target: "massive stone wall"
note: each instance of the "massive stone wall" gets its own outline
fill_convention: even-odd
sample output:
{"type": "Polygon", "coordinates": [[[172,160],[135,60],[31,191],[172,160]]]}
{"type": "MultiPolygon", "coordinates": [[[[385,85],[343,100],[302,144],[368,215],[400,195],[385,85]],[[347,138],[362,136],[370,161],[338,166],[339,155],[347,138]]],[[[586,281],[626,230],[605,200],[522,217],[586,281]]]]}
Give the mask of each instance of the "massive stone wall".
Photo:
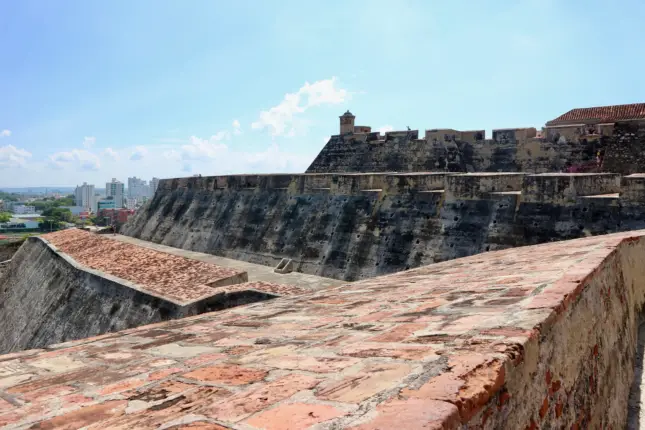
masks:
{"type": "Polygon", "coordinates": [[[0,282],[0,352],[4,353],[43,346],[54,343],[106,333],[184,315],[179,307],[174,304],[121,285],[117,282],[83,269],[72,263],[39,238],[29,238],[13,257],[10,268],[0,282]]]}
{"type": "Polygon", "coordinates": [[[285,257],[293,259],[296,271],[345,280],[356,280],[492,250],[634,229],[645,227],[645,178],[639,175],[621,177],[615,174],[552,174],[532,175],[517,173],[446,174],[442,173],[384,174],[359,174],[250,175],[172,179],[162,181],[153,199],[124,226],[122,233],[166,245],[272,266],[285,257]]]}
{"type": "Polygon", "coordinates": [[[435,171],[460,172],[489,172],[516,171],[536,173],[570,171],[588,171],[597,169],[596,156],[599,150],[604,154],[601,170],[625,174],[645,171],[645,126],[635,122],[601,125],[591,130],[579,125],[547,128],[539,138],[535,129],[516,129],[494,130],[492,139],[484,139],[484,130],[464,132],[449,129],[443,130],[427,130],[424,138],[419,139],[418,131],[390,132],[383,135],[376,133],[360,133],[332,136],[308,169],[307,173],[352,172],[412,172],[435,171]]]}
{"type": "MultiPolygon", "coordinates": [[[[27,240],[13,257],[7,271],[0,279],[0,354],[32,348],[38,348],[65,341],[79,339],[139,326],[145,324],[174,319],[253,302],[274,298],[279,295],[248,289],[243,283],[231,288],[231,292],[214,290],[211,294],[185,303],[147,291],[128,281],[82,265],[41,238],[33,237],[27,240]]],[[[112,265],[119,265],[118,259],[113,257],[109,259],[112,265]]],[[[190,280],[191,273],[180,274],[190,280]]]]}

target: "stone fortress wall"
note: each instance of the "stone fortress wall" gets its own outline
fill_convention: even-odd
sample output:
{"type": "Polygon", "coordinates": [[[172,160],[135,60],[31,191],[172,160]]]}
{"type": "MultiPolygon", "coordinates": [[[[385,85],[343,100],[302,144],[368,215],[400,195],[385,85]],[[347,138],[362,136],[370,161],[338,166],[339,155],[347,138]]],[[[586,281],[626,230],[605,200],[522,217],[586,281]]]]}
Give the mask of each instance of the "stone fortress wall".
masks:
{"type": "MultiPolygon", "coordinates": [[[[351,429],[418,428],[466,429],[534,428],[639,428],[642,406],[643,306],[645,302],[645,230],[605,235],[614,231],[640,229],[645,225],[645,174],[639,172],[639,124],[626,122],[632,131],[615,140],[615,127],[597,170],[616,162],[624,171],[584,173],[493,171],[462,173],[439,168],[429,173],[380,170],[372,173],[327,172],[292,175],[240,175],[162,180],[153,199],[124,226],[125,234],[176,247],[274,265],[283,257],[293,258],[298,271],[345,279],[372,278],[168,322],[0,357],[0,426],[40,428],[69,427],[138,428],[347,428],[351,429]],[[497,249],[580,237],[571,241],[489,252],[497,249]],[[409,268],[481,252],[471,257],[405,270],[409,268]]],[[[139,258],[140,250],[121,259],[131,277],[162,280],[153,290],[193,296],[197,288],[189,283],[178,289],[165,281],[188,274],[203,277],[205,268],[189,270],[164,263],[170,257],[139,258]]],[[[106,259],[90,259],[84,246],[68,247],[78,261],[97,266],[106,259]]],[[[341,117],[341,126],[351,132],[370,132],[368,127],[355,128],[351,114],[341,117]]],[[[62,247],[77,232],[55,232],[62,247]]],[[[25,277],[30,266],[39,271],[38,257],[24,264],[25,277]]],[[[17,267],[24,245],[12,261],[11,271],[17,267]]],[[[105,242],[98,249],[123,253],[105,242]]],[[[564,122],[579,121],[579,115],[564,115],[564,122]]],[[[335,160],[349,167],[352,146],[348,157],[335,160]]],[[[366,156],[365,170],[375,167],[366,156]]],[[[575,169],[571,156],[562,160],[575,169]]],[[[16,293],[30,290],[27,282],[16,293]]]]}
{"type": "Polygon", "coordinates": [[[144,248],[74,229],[28,238],[13,256],[5,274],[0,276],[0,355],[123,330],[147,324],[196,315],[301,292],[300,288],[262,282],[249,282],[246,272],[144,248]]]}
{"type": "Polygon", "coordinates": [[[293,259],[296,271],[344,280],[357,280],[492,250],[634,229],[645,228],[645,175],[636,174],[624,176],[611,173],[568,174],[564,173],[529,174],[525,173],[436,173],[295,174],[291,175],[244,175],[184,178],[162,180],[153,199],[122,228],[124,234],[157,243],[272,266],[277,265],[283,257],[293,259]]]}
{"type": "Polygon", "coordinates": [[[351,281],[492,250],[621,231],[645,227],[644,213],[645,187],[641,172],[645,172],[645,103],[597,108],[574,109],[547,123],[540,131],[533,128],[495,129],[490,140],[485,138],[485,131],[427,130],[422,140],[416,130],[373,133],[368,126],[355,126],[355,117],[348,111],[340,117],[340,135],[332,136],[305,174],[241,175],[162,180],[154,199],[123,227],[123,234],[167,245],[275,267],[282,258],[292,259],[298,272],[351,281]]]}
{"type": "Polygon", "coordinates": [[[561,121],[549,123],[540,131],[534,128],[493,129],[491,139],[486,139],[485,130],[461,131],[450,129],[429,129],[421,139],[417,130],[387,132],[383,135],[364,126],[353,127],[342,122],[347,120],[346,114],[341,119],[341,133],[332,137],[306,171],[310,173],[339,172],[401,172],[424,171],[478,172],[494,171],[542,173],[549,172],[580,172],[603,171],[626,174],[645,171],[645,121],[638,119],[601,123],[597,120],[561,121]],[[599,150],[603,155],[602,164],[598,165],[596,158],[599,150]]]}

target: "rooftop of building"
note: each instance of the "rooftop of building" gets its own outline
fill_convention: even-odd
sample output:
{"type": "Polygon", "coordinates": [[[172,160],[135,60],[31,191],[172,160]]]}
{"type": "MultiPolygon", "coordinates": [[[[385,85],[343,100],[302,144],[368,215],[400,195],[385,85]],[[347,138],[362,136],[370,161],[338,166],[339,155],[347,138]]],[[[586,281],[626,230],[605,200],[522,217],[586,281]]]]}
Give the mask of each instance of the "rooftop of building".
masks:
{"type": "MultiPolygon", "coordinates": [[[[326,428],[376,429],[397,428],[455,428],[475,416],[510,377],[528,352],[526,346],[549,330],[609,256],[643,238],[645,230],[487,253],[309,293],[148,326],[0,357],[0,426],[51,428],[209,428],[270,429],[303,428],[321,424],[326,428]]],[[[545,414],[558,406],[546,403],[545,414]]],[[[500,397],[499,409],[510,401],[500,397]]],[[[559,380],[548,386],[560,390],[559,380]]]]}
{"type": "Polygon", "coordinates": [[[604,106],[573,109],[558,117],[546,123],[547,126],[552,126],[576,123],[584,123],[590,121],[601,123],[609,123],[619,121],[639,119],[645,119],[645,103],[604,106]]]}

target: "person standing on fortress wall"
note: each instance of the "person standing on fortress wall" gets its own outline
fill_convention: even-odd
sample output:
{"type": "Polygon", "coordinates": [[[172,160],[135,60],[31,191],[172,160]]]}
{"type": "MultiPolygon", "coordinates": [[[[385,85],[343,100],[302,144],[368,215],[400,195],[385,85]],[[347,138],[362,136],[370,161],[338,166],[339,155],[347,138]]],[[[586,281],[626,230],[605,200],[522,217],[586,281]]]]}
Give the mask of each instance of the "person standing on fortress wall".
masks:
{"type": "Polygon", "coordinates": [[[601,149],[597,151],[596,160],[598,170],[600,171],[600,170],[602,166],[602,162],[604,158],[604,151],[605,150],[601,149]]]}

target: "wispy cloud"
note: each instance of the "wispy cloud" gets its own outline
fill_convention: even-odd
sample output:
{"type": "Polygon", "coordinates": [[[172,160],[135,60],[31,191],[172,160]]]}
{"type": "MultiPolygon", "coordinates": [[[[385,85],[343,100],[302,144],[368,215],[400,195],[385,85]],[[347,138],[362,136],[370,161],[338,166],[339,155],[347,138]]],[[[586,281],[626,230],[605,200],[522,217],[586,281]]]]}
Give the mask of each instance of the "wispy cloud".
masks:
{"type": "Polygon", "coordinates": [[[393,131],[394,129],[392,125],[385,125],[378,128],[378,130],[380,134],[384,134],[387,132],[393,131]]]}
{"type": "Polygon", "coordinates": [[[90,136],[88,137],[84,137],[83,144],[84,147],[88,149],[95,145],[96,139],[96,137],[90,136]]]}
{"type": "Polygon", "coordinates": [[[11,131],[7,129],[4,129],[0,131],[0,137],[7,137],[11,136],[12,132],[11,131]]]}
{"type": "Polygon", "coordinates": [[[118,161],[120,157],[116,151],[109,147],[107,148],[105,148],[102,153],[103,156],[108,157],[116,161],[118,161]]]}
{"type": "Polygon", "coordinates": [[[20,167],[24,166],[27,160],[32,157],[31,153],[23,149],[19,149],[12,145],[7,145],[0,148],[0,167],[6,168],[15,167],[20,167]]]}
{"type": "Polygon", "coordinates": [[[216,158],[228,150],[228,146],[222,141],[230,139],[230,135],[228,131],[221,131],[207,139],[202,139],[195,136],[190,136],[190,143],[185,145],[181,146],[181,158],[187,160],[197,160],[205,158],[216,158]]]}
{"type": "Polygon", "coordinates": [[[165,159],[173,161],[180,161],[182,158],[181,152],[175,149],[169,149],[171,150],[164,151],[162,154],[165,159]]]}
{"type": "Polygon", "coordinates": [[[148,154],[148,150],[143,146],[136,146],[132,151],[130,156],[129,159],[133,161],[137,161],[141,160],[148,154]]]}
{"type": "Polygon", "coordinates": [[[317,81],[312,84],[306,83],[296,92],[286,94],[282,102],[266,111],[261,111],[258,121],[252,123],[251,128],[261,130],[268,129],[271,136],[295,136],[297,127],[293,125],[298,122],[298,116],[302,114],[312,107],[329,104],[339,104],[345,102],[349,97],[349,91],[337,87],[337,78],[333,77],[329,79],[317,81]]]}
{"type": "Polygon", "coordinates": [[[236,119],[235,119],[232,124],[233,128],[233,134],[238,135],[242,133],[241,126],[240,122],[236,119]]]}
{"type": "Polygon", "coordinates": [[[57,169],[64,169],[72,167],[77,167],[83,170],[95,171],[100,169],[101,165],[99,157],[95,154],[89,151],[82,149],[74,149],[70,151],[64,151],[56,153],[50,156],[49,161],[49,167],[57,169]]]}

